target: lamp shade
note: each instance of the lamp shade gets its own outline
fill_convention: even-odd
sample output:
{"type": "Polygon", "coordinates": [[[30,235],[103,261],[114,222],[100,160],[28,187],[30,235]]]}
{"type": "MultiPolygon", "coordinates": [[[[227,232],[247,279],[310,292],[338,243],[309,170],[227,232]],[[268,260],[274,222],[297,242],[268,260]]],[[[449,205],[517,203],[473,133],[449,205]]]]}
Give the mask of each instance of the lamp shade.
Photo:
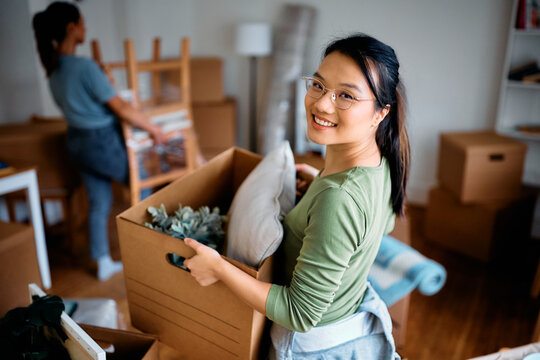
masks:
{"type": "Polygon", "coordinates": [[[245,23],[237,26],[236,31],[236,52],[242,55],[253,56],[265,56],[270,54],[272,49],[272,38],[271,25],[264,23],[245,23]]]}

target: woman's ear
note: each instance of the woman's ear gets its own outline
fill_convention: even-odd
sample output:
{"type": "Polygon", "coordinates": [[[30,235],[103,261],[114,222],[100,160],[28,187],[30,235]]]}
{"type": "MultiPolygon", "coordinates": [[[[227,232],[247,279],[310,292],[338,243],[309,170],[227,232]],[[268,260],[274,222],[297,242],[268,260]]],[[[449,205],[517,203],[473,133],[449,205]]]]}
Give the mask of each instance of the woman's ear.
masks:
{"type": "Polygon", "coordinates": [[[70,35],[71,34],[75,31],[77,24],[74,22],[69,22],[66,27],[66,35],[70,35]]]}
{"type": "Polygon", "coordinates": [[[379,123],[383,121],[388,114],[390,110],[390,105],[387,104],[385,107],[379,110],[377,110],[375,116],[373,120],[372,127],[376,127],[380,124],[379,123]]]}

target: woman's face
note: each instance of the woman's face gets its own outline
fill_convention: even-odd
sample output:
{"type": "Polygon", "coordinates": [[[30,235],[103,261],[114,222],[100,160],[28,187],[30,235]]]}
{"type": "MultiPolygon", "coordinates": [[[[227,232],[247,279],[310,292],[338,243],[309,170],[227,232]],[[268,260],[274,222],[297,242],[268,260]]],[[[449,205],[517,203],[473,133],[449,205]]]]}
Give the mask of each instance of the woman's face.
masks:
{"type": "Polygon", "coordinates": [[[321,82],[329,91],[317,100],[306,94],[305,105],[307,120],[307,135],[313,142],[324,145],[353,144],[364,144],[375,139],[375,134],[379,123],[387,113],[387,109],[375,110],[375,98],[364,75],[354,60],[347,56],[338,52],[332,52],[324,58],[313,77],[321,82]],[[352,105],[346,110],[338,109],[332,99],[332,89],[336,89],[335,94],[339,96],[339,89],[344,89],[355,98],[372,99],[365,101],[353,101],[352,105]]]}
{"type": "Polygon", "coordinates": [[[82,15],[81,15],[78,22],[77,22],[73,28],[73,35],[77,44],[81,44],[85,41],[86,29],[84,19],[82,15]]]}

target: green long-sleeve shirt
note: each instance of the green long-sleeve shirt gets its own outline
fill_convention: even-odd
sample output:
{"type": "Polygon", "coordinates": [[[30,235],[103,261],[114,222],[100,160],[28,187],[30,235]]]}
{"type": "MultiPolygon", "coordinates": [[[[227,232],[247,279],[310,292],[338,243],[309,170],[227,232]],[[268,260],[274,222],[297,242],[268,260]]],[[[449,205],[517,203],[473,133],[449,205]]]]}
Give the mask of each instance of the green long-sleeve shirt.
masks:
{"type": "Polygon", "coordinates": [[[356,167],[334,174],[322,177],[316,177],[302,199],[284,220],[284,238],[279,254],[284,264],[282,268],[285,286],[275,284],[271,286],[266,305],[267,316],[276,323],[292,330],[304,332],[314,327],[328,324],[353,314],[361,303],[366,287],[368,272],[375,258],[382,236],[391,231],[394,225],[394,216],[391,205],[391,181],[387,160],[383,157],[379,167],[356,167]]]}

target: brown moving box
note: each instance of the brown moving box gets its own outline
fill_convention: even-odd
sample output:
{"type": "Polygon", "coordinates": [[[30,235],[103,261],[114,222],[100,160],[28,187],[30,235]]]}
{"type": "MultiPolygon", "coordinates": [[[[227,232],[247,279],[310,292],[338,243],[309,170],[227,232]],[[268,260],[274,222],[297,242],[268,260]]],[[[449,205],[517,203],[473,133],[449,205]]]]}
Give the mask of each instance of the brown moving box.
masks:
{"type": "Polygon", "coordinates": [[[204,102],[217,102],[225,100],[223,65],[223,60],[218,57],[194,57],[190,59],[191,95],[191,99],[193,103],[204,102]]]}
{"type": "Polygon", "coordinates": [[[530,236],[534,208],[536,197],[533,193],[524,193],[514,200],[502,201],[495,201],[479,204],[462,204],[447,190],[440,187],[430,189],[425,221],[424,234],[430,240],[447,248],[483,261],[498,260],[503,259],[507,261],[519,251],[530,236]]]}
{"type": "MultiPolygon", "coordinates": [[[[197,209],[201,206],[219,206],[221,213],[226,213],[235,193],[242,182],[261,160],[260,156],[238,148],[232,148],[219,155],[192,173],[179,179],[117,216],[117,222],[129,308],[132,324],[142,331],[158,335],[160,341],[176,349],[187,359],[257,359],[266,317],[253,310],[238,298],[223,284],[219,282],[208,287],[201,287],[188,272],[172,265],[167,261],[167,254],[175,253],[185,258],[192,257],[193,251],[180,240],[143,226],[150,218],[147,212],[147,207],[164,205],[169,212],[177,209],[179,203],[197,209]]],[[[271,282],[272,256],[257,270],[225,257],[228,261],[255,278],[271,282]]]]}
{"type": "MultiPolygon", "coordinates": [[[[223,66],[223,60],[218,57],[192,57],[190,60],[190,81],[191,87],[190,89],[191,101],[193,103],[220,102],[225,100],[223,66]]],[[[165,90],[169,86],[178,87],[178,71],[168,71],[163,73],[163,85],[165,90]]]]}
{"type": "Polygon", "coordinates": [[[114,360],[160,360],[158,342],[157,337],[152,335],[133,332],[129,331],[113,329],[90,325],[82,324],[78,325],[99,345],[106,350],[106,355],[107,359],[114,360]],[[107,353],[107,348],[115,350],[107,353]]]}
{"type": "Polygon", "coordinates": [[[224,101],[215,103],[193,104],[193,118],[199,146],[205,155],[210,154],[207,158],[212,157],[236,145],[236,99],[229,98],[224,101]]]}
{"type": "Polygon", "coordinates": [[[0,222],[0,288],[2,289],[0,299],[0,318],[4,316],[8,311],[16,307],[24,307],[28,306],[29,299],[28,292],[28,283],[34,283],[41,284],[41,278],[38,265],[34,236],[33,227],[24,224],[0,222]]]}
{"type": "Polygon", "coordinates": [[[489,131],[476,132],[446,133],[440,136],[438,168],[438,178],[441,185],[450,190],[459,198],[462,203],[469,203],[508,199],[512,199],[519,195],[527,146],[520,142],[509,137],[501,136],[489,131]]]}
{"type": "Polygon", "coordinates": [[[69,160],[66,149],[66,142],[67,124],[61,121],[55,122],[51,121],[47,123],[37,123],[29,122],[25,123],[0,125],[0,160],[15,168],[37,167],[37,174],[40,192],[46,189],[55,189],[73,186],[77,181],[76,173],[73,169],[69,160]]]}
{"type": "MultiPolygon", "coordinates": [[[[393,326],[392,331],[395,342],[397,348],[402,348],[405,344],[407,320],[408,320],[408,313],[410,298],[410,293],[408,295],[396,302],[388,308],[392,321],[393,326]]],[[[397,239],[405,244],[410,245],[410,227],[409,220],[405,217],[398,217],[396,220],[394,229],[389,235],[397,239]]]]}

